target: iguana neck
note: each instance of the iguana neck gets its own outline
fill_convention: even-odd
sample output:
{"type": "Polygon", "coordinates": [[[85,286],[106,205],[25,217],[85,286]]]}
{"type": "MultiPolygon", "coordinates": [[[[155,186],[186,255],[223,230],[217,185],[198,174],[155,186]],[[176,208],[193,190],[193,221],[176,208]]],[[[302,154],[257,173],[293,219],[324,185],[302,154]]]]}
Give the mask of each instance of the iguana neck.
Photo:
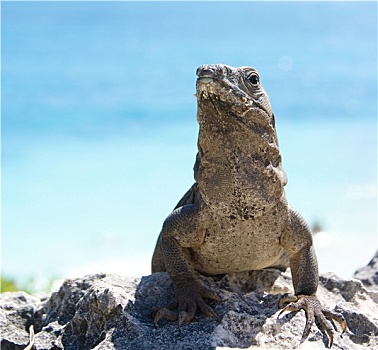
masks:
{"type": "Polygon", "coordinates": [[[198,183],[201,194],[205,203],[219,214],[238,217],[245,219],[258,216],[276,205],[282,196],[283,188],[287,182],[286,175],[281,165],[281,157],[274,129],[273,137],[259,136],[255,133],[248,133],[248,141],[242,134],[232,133],[219,133],[209,132],[205,129],[200,129],[198,141],[198,153],[195,168],[195,178],[198,183]],[[234,140],[243,139],[242,146],[234,140]]]}

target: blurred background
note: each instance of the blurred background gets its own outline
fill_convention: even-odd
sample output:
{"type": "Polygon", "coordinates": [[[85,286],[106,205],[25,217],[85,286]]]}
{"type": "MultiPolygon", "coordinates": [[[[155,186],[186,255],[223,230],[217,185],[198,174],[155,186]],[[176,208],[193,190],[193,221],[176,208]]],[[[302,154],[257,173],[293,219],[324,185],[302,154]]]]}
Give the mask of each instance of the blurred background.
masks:
{"type": "Polygon", "coordinates": [[[22,2],[1,2],[2,76],[2,212],[1,261],[3,278],[31,291],[47,290],[53,280],[101,271],[132,275],[150,274],[150,259],[163,221],[192,183],[198,129],[196,120],[195,71],[200,64],[223,63],[235,66],[249,65],[258,69],[274,109],[284,166],[289,179],[286,191],[289,202],[300,211],[317,232],[315,242],[321,272],[332,271],[343,277],[350,278],[357,268],[367,264],[377,248],[377,2],[22,2]]]}

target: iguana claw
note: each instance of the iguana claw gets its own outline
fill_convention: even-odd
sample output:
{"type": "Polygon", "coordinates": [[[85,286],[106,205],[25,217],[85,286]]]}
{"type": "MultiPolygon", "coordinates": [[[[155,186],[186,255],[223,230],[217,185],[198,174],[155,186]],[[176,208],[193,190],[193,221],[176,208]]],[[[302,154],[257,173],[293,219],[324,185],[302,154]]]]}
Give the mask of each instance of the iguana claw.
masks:
{"type": "Polygon", "coordinates": [[[332,321],[335,320],[342,326],[342,334],[346,332],[347,328],[346,322],[343,316],[339,313],[332,312],[322,308],[321,304],[315,295],[298,295],[298,296],[287,294],[280,298],[279,305],[281,307],[288,302],[290,303],[279,312],[278,317],[286,311],[292,312],[296,312],[302,309],[306,312],[306,324],[300,343],[301,345],[307,338],[315,321],[316,320],[320,326],[327,334],[329,339],[329,348],[332,348],[334,336],[333,335],[334,331],[328,320],[332,321]]]}
{"type": "Polygon", "coordinates": [[[197,307],[207,316],[219,321],[219,319],[213,309],[205,303],[204,298],[220,301],[220,297],[214,292],[198,283],[185,286],[176,288],[176,296],[177,300],[169,306],[160,308],[155,308],[152,315],[155,326],[162,319],[173,321],[179,320],[178,321],[179,328],[183,324],[193,320],[197,307]]]}

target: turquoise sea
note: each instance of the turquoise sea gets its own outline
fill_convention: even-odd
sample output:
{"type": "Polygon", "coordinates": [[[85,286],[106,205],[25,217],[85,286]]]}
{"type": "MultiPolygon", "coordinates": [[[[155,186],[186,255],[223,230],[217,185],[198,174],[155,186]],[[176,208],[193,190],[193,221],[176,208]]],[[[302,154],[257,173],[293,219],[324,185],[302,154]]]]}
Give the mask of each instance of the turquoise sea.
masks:
{"type": "Polygon", "coordinates": [[[195,90],[196,68],[203,63],[224,63],[234,66],[249,65],[257,68],[271,100],[276,119],[284,166],[289,179],[286,191],[290,203],[302,213],[311,225],[320,224],[322,231],[314,237],[321,271],[332,271],[349,278],[355,270],[369,261],[377,247],[377,2],[247,2],[1,2],[1,25],[2,209],[2,274],[16,278],[21,284],[34,275],[37,289],[44,287],[48,279],[69,277],[99,271],[138,275],[149,273],[150,258],[163,221],[193,181],[192,168],[195,160],[197,132],[195,90]]]}

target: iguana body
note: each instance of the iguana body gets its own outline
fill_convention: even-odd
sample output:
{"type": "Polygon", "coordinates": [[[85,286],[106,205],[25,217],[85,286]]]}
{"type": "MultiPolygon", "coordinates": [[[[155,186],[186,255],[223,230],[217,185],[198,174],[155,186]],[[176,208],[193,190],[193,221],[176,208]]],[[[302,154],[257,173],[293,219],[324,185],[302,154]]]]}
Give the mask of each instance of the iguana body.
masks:
{"type": "Polygon", "coordinates": [[[275,127],[275,122],[268,96],[262,86],[257,71],[250,67],[235,68],[224,65],[203,65],[197,69],[197,95],[198,106],[197,119],[199,123],[198,151],[194,172],[196,182],[184,196],[164,223],[152,260],[152,272],[168,271],[174,283],[176,298],[174,307],[160,309],[155,315],[155,324],[161,319],[179,319],[179,324],[192,320],[198,306],[208,316],[216,316],[211,308],[204,302],[204,298],[220,300],[216,294],[202,285],[196,276],[196,271],[207,276],[272,267],[291,267],[295,296],[284,296],[281,302],[292,301],[285,309],[291,311],[304,308],[309,321],[303,334],[302,342],[308,334],[315,315],[332,340],[332,330],[325,318],[336,319],[345,327],[345,322],[341,316],[322,309],[315,295],[318,284],[318,267],[310,230],[306,222],[297,211],[289,206],[285,198],[284,187],[288,181],[281,165],[281,159],[275,127]]]}

